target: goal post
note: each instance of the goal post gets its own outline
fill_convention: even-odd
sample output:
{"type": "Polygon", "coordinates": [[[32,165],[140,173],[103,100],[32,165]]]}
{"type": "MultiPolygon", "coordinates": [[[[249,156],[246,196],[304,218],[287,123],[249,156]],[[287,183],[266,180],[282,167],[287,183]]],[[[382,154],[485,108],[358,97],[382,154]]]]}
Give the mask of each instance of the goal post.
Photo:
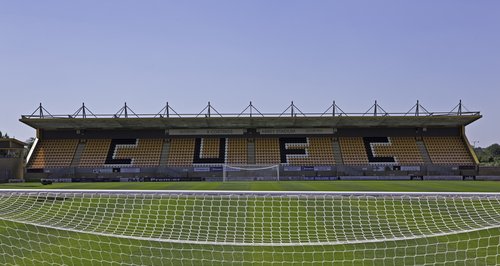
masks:
{"type": "Polygon", "coordinates": [[[236,165],[238,166],[224,164],[223,167],[223,181],[272,181],[280,181],[280,165],[236,165]]]}
{"type": "Polygon", "coordinates": [[[368,265],[498,265],[500,261],[500,193],[451,193],[333,192],[290,192],[200,191],[46,190],[0,190],[0,265],[111,265],[115,264],[136,265],[368,265]]]}

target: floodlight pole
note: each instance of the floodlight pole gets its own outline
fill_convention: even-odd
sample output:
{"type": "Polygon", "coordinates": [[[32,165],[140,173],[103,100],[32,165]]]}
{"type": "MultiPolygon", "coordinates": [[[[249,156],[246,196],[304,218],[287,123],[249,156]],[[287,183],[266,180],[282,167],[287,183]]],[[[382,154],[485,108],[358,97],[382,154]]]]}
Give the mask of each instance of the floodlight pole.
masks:
{"type": "Polygon", "coordinates": [[[236,116],[239,117],[243,115],[248,109],[249,111],[249,117],[253,117],[253,111],[255,110],[257,115],[258,114],[259,114],[264,117],[264,115],[256,108],[253,105],[252,101],[250,101],[248,106],[236,116]]]}
{"type": "Polygon", "coordinates": [[[86,118],[86,114],[85,105],[83,101],[82,106],[82,117],[85,118],[86,118]]]}
{"type": "MultiPolygon", "coordinates": [[[[338,115],[338,116],[347,115],[341,108],[336,105],[336,101],[334,100],[333,99],[332,104],[320,115],[323,116],[329,114],[333,117],[337,116],[337,109],[339,110],[338,115]],[[332,109],[330,113],[330,108],[332,109]]],[[[368,112],[371,108],[367,111],[368,112]]]]}
{"type": "Polygon", "coordinates": [[[38,108],[33,111],[33,114],[32,112],[30,116],[29,114],[30,119],[32,117],[34,117],[35,113],[37,113],[38,111],[39,117],[40,118],[44,118],[45,116],[44,112],[51,117],[53,117],[44,107],[43,109],[42,103],[40,103],[38,108]]]}
{"type": "Polygon", "coordinates": [[[180,117],[181,117],[169,104],[168,100],[165,105],[154,117],[156,118],[158,116],[162,118],[167,117],[165,118],[169,118],[170,116],[170,111],[174,112],[172,113],[180,117]]]}

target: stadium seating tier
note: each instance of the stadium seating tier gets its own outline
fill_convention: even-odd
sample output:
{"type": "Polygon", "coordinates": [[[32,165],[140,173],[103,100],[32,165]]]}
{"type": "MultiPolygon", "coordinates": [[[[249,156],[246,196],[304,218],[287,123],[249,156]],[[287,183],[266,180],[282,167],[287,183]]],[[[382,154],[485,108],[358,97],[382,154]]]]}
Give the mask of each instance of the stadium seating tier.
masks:
{"type": "MultiPolygon", "coordinates": [[[[424,165],[423,155],[415,137],[340,137],[335,140],[339,145],[335,146],[333,138],[327,137],[270,137],[249,139],[236,137],[224,138],[213,137],[205,138],[187,138],[157,139],[89,139],[81,141],[77,139],[48,139],[40,140],[27,167],[33,169],[69,167],[73,165],[83,168],[108,167],[156,167],[161,166],[160,160],[164,147],[165,141],[169,144],[165,150],[167,160],[162,164],[172,167],[185,167],[205,165],[248,165],[250,157],[255,157],[255,165],[285,165],[308,166],[336,165],[334,147],[340,147],[343,164],[353,166],[358,166],[374,164],[383,165],[424,165]],[[81,156],[76,159],[75,155],[78,145],[83,146],[81,156]]],[[[463,137],[426,137],[422,139],[429,156],[433,164],[444,165],[470,165],[475,164],[463,137]]]]}

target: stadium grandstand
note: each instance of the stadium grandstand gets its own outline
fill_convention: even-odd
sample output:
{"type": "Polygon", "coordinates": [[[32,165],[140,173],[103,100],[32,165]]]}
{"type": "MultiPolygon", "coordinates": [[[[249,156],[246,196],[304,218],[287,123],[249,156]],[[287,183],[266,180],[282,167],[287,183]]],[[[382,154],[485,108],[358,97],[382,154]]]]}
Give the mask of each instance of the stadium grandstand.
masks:
{"type": "Polygon", "coordinates": [[[461,102],[449,112],[430,112],[418,102],[406,113],[387,113],[376,101],[365,113],[345,113],[335,102],[323,113],[303,113],[293,102],[281,113],[262,113],[251,103],[240,113],[220,114],[210,103],[198,114],[179,114],[168,104],[155,115],[137,114],[126,104],[114,114],[96,115],[83,104],[77,111],[70,115],[52,115],[41,105],[31,114],[22,116],[20,121],[36,129],[36,140],[28,155],[26,166],[26,178],[34,180],[50,178],[60,180],[85,181],[210,181],[233,180],[324,180],[365,178],[376,179],[392,179],[475,178],[478,170],[478,161],[465,134],[465,126],[481,118],[481,113],[468,111],[461,102]]]}

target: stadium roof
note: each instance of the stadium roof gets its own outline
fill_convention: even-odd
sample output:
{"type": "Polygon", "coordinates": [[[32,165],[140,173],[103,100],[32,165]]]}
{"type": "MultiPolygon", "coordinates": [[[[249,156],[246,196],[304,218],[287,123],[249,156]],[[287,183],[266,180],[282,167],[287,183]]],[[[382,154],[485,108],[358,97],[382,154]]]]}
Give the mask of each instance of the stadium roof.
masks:
{"type": "Polygon", "coordinates": [[[252,103],[239,114],[221,114],[209,104],[199,114],[178,114],[167,104],[158,114],[136,114],[126,105],[113,115],[95,115],[83,105],[72,115],[51,115],[41,106],[30,115],[23,115],[20,121],[36,129],[54,130],[63,129],[161,129],[240,128],[323,128],[327,127],[338,128],[401,127],[455,127],[467,125],[482,117],[479,112],[463,112],[461,102],[451,112],[429,112],[418,103],[406,113],[388,113],[376,103],[365,113],[344,113],[335,103],[323,113],[304,113],[292,103],[283,113],[264,114],[257,110],[252,103]]]}
{"type": "Polygon", "coordinates": [[[24,148],[27,144],[19,140],[12,138],[0,138],[0,149],[4,149],[19,148],[24,148]]]}

